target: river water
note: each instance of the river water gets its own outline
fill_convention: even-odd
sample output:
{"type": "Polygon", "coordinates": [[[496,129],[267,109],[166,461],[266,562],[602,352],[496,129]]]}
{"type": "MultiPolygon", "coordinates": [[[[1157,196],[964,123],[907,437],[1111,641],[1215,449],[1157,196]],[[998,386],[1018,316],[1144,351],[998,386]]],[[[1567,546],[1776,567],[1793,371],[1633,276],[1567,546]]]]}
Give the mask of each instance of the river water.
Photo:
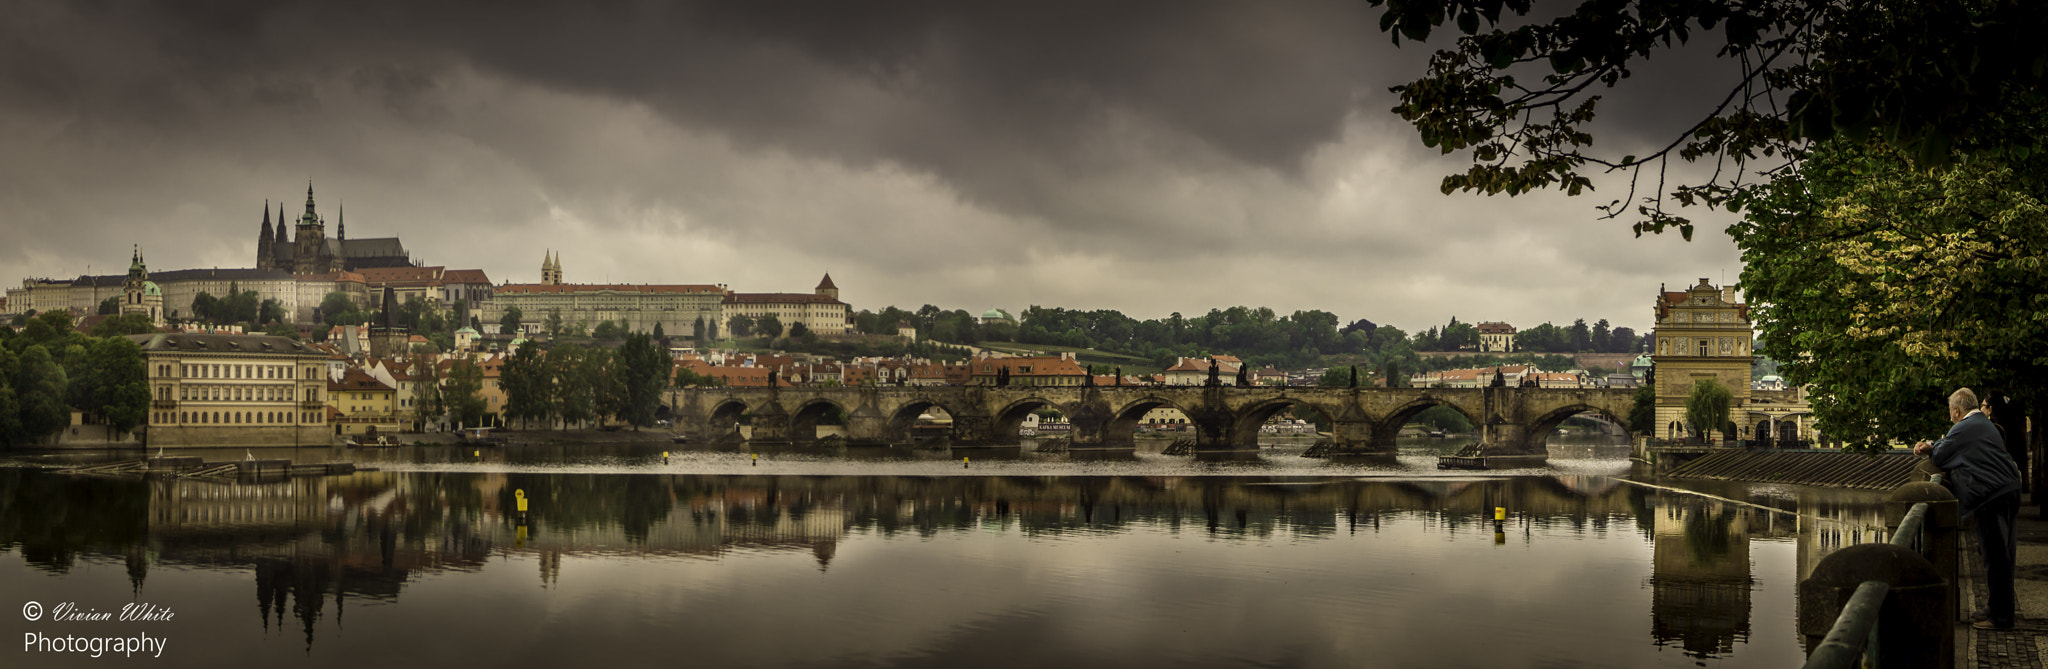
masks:
{"type": "MultiPolygon", "coordinates": [[[[302,462],[353,460],[381,471],[262,484],[58,475],[45,467],[135,454],[12,456],[0,466],[0,633],[165,640],[154,666],[692,666],[721,667],[957,666],[1287,666],[1322,667],[1789,666],[1804,657],[1794,626],[1796,582],[1830,549],[1881,537],[1881,506],[1876,495],[1795,486],[1695,485],[1700,495],[1632,481],[1625,447],[1558,442],[1549,467],[1503,472],[1437,471],[1433,455],[1457,450],[1456,440],[1405,441],[1401,457],[1351,461],[1299,458],[1307,442],[1285,439],[1253,456],[1223,460],[1158,455],[1159,442],[1113,458],[1007,450],[809,452],[641,445],[525,446],[481,452],[453,447],[268,452],[186,451],[213,459],[283,456],[302,462]],[[174,614],[167,620],[52,621],[50,613],[61,604],[109,613],[140,602],[174,614]]],[[[108,660],[25,648],[7,666],[94,666],[108,660]]]]}

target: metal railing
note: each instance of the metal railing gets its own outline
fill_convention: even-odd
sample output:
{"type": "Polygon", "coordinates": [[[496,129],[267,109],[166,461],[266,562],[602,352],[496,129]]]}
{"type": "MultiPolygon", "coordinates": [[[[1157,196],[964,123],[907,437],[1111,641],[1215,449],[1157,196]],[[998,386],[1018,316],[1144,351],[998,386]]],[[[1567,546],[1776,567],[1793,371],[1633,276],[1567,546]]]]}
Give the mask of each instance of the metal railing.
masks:
{"type": "MultiPolygon", "coordinates": [[[[1844,669],[1861,666],[1874,667],[1882,665],[1878,656],[1878,623],[1885,599],[1892,586],[1884,581],[1863,581],[1845,605],[1821,643],[1812,650],[1803,666],[1809,669],[1844,669]]],[[[1927,545],[1925,529],[1930,506],[1926,501],[1913,505],[1901,520],[1888,543],[1925,555],[1927,545]]],[[[1943,478],[1940,473],[1930,476],[1930,482],[1941,484],[1943,478]]]]}

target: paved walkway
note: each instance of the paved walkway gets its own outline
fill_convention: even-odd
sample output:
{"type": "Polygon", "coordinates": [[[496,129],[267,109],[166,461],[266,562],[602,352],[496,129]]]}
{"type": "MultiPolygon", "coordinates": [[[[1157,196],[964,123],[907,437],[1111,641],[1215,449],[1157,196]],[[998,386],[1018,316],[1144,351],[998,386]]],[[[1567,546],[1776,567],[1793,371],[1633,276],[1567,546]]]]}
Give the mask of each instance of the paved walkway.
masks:
{"type": "MultiPolygon", "coordinates": [[[[2048,520],[2043,520],[2039,509],[2031,504],[2022,508],[2019,519],[2016,589],[2019,625],[2011,631],[1982,631],[1963,626],[1963,636],[1958,640],[1965,649],[1968,667],[2048,669],[2048,520]]],[[[1966,612],[1983,610],[1987,591],[1983,579],[1983,564],[1976,549],[1973,531],[1966,531],[1962,578],[1967,586],[1968,598],[1964,604],[1966,612]]]]}

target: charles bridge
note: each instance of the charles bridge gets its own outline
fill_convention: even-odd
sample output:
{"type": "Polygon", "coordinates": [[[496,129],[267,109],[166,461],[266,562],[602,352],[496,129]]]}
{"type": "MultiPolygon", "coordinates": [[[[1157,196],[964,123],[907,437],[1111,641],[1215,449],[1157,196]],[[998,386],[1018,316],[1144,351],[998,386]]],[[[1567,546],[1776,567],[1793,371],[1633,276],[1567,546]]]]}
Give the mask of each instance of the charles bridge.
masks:
{"type": "Polygon", "coordinates": [[[678,431],[699,439],[724,439],[735,432],[742,416],[747,417],[753,442],[802,444],[816,441],[819,422],[836,409],[846,417],[845,439],[853,445],[901,444],[911,441],[910,429],[922,413],[938,407],[951,417],[951,443],[955,446],[1004,446],[1020,444],[1019,431],[1027,415],[1044,408],[1058,410],[1071,424],[1072,449],[1134,450],[1134,434],[1147,412],[1161,408],[1176,408],[1187,416],[1196,452],[1257,450],[1259,427],[1276,414],[1302,404],[1330,419],[1329,439],[1339,454],[1394,454],[1396,434],[1416,414],[1432,406],[1447,406],[1480,427],[1483,452],[1489,455],[1545,457],[1545,439],[1567,417],[1590,412],[1622,425],[1633,403],[1634,391],[1619,389],[1551,389],[1527,387],[1410,388],[1243,387],[1210,385],[1206,386],[958,386],[905,387],[694,387],[674,390],[670,398],[678,431]]]}

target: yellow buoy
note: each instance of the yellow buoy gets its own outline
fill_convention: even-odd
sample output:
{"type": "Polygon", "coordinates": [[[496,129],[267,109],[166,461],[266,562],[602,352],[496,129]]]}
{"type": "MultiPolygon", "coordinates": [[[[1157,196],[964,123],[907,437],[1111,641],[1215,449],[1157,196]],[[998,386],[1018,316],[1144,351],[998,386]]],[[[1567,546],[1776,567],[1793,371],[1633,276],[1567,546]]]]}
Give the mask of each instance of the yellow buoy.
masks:
{"type": "Polygon", "coordinates": [[[515,497],[517,510],[522,514],[526,513],[528,509],[528,501],[523,492],[523,489],[515,489],[515,497]]]}
{"type": "Polygon", "coordinates": [[[752,454],[752,466],[758,466],[758,460],[759,456],[757,452],[756,454],[752,454]]]}
{"type": "Polygon", "coordinates": [[[1505,507],[1494,507],[1494,520],[1501,521],[1505,519],[1506,512],[1505,507]]]}
{"type": "Polygon", "coordinates": [[[475,450],[477,451],[473,451],[473,457],[477,457],[480,458],[480,450],[475,450]]]}
{"type": "Polygon", "coordinates": [[[968,468],[969,458],[964,456],[963,456],[962,460],[963,464],[963,468],[968,468]]]}

